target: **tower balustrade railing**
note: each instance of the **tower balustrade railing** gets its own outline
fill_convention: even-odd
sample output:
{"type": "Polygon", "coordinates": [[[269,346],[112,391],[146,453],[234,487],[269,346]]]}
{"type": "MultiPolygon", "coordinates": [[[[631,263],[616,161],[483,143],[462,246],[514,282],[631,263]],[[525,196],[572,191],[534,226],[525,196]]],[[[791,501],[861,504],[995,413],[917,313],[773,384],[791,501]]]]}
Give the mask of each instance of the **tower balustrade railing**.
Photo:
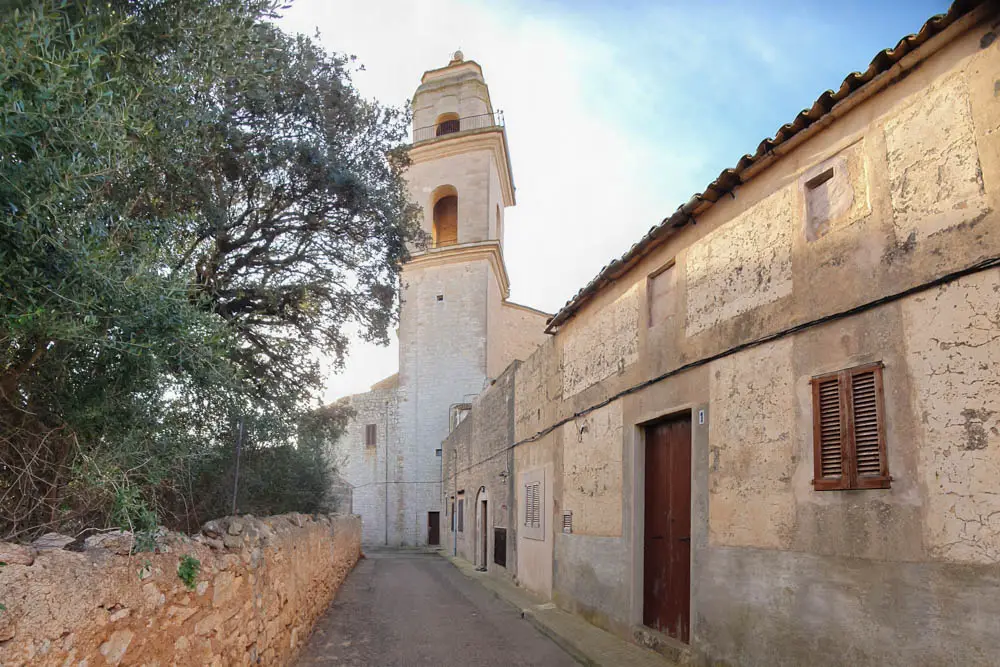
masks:
{"type": "Polygon", "coordinates": [[[416,143],[455,133],[504,126],[503,111],[443,120],[433,125],[417,128],[413,132],[413,142],[416,143]]]}

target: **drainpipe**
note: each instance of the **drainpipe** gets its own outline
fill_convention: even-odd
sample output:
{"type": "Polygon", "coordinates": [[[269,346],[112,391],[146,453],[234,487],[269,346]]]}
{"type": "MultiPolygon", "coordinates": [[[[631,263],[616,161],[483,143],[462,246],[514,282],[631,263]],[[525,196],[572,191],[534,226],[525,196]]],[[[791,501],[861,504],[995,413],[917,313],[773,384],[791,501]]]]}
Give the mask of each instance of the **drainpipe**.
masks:
{"type": "Polygon", "coordinates": [[[388,473],[389,453],[388,449],[389,439],[389,431],[388,427],[389,421],[389,401],[385,400],[385,418],[384,441],[385,472],[384,491],[384,517],[385,539],[385,546],[388,546],[388,473]]]}
{"type": "Polygon", "coordinates": [[[453,497],[454,501],[453,510],[453,519],[455,527],[453,531],[453,557],[457,557],[457,543],[458,521],[458,517],[454,515],[458,508],[457,489],[457,450],[453,450],[453,464],[454,468],[453,473],[453,497]]]}

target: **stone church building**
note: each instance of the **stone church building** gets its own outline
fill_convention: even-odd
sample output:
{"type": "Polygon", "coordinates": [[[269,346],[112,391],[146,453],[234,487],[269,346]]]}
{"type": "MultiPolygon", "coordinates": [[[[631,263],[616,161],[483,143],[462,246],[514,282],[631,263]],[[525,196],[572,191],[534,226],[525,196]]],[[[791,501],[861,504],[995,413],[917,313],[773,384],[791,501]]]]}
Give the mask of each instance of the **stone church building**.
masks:
{"type": "Polygon", "coordinates": [[[516,204],[508,143],[501,117],[494,109],[481,67],[458,52],[446,67],[425,72],[413,98],[413,140],[407,177],[411,200],[423,209],[423,228],[431,239],[425,249],[411,248],[411,259],[402,267],[398,373],[374,385],[369,392],[346,398],[357,414],[344,436],[334,445],[333,458],[354,511],[363,517],[363,542],[393,546],[438,544],[446,515],[442,500],[442,443],[453,426],[463,419],[472,400],[514,360],[526,358],[545,338],[546,313],[509,301],[509,281],[503,255],[504,210],[516,204]]]}

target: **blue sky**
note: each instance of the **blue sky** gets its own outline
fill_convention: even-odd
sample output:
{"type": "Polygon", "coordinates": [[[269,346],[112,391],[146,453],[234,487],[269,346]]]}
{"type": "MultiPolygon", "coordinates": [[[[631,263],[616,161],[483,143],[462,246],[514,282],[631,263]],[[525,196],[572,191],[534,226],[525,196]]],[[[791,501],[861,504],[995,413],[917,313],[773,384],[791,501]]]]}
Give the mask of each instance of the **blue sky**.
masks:
{"type": "MultiPolygon", "coordinates": [[[[949,3],[914,0],[907,2],[643,2],[583,0],[510,0],[491,2],[471,0],[297,0],[280,23],[287,30],[311,33],[318,29],[326,48],[356,55],[365,68],[354,78],[362,94],[391,105],[406,104],[425,70],[443,66],[457,47],[482,65],[495,107],[505,111],[518,204],[505,213],[505,252],[515,300],[553,313],[609,261],[618,256],[669,213],[808,106],[826,89],[837,88],[848,73],[866,68],[872,57],[947,8],[949,3]]],[[[342,375],[330,377],[326,399],[360,391],[396,370],[397,347],[381,348],[357,343],[342,375]]]]}

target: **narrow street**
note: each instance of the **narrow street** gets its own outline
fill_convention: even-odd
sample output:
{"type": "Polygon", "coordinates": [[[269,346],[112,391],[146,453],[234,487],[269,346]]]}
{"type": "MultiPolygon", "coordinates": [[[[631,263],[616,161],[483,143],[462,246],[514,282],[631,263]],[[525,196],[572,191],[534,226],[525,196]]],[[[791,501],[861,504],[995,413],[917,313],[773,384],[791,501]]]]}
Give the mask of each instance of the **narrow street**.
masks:
{"type": "Polygon", "coordinates": [[[366,551],[367,558],[360,561],[341,587],[331,607],[317,623],[298,663],[299,667],[324,666],[364,667],[400,665],[415,666],[522,666],[569,667],[577,664],[573,659],[521,618],[515,610],[463,575],[437,554],[401,551],[366,551]]]}

